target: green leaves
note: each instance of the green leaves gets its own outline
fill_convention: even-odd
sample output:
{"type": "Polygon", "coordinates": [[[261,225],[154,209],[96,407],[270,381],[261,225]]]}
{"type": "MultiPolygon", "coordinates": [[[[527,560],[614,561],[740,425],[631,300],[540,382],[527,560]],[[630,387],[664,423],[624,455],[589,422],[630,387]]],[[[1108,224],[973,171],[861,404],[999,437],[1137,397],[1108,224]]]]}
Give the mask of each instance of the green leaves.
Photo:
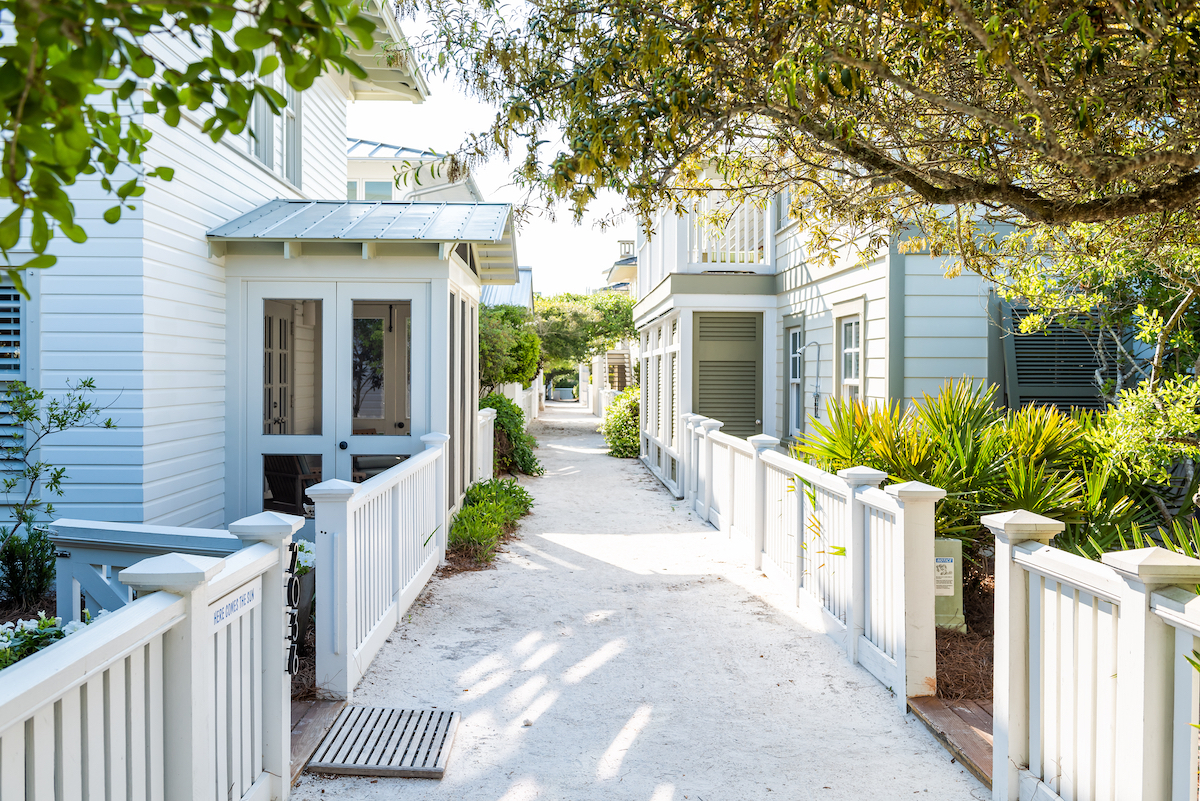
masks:
{"type": "MultiPolygon", "coordinates": [[[[214,6],[194,0],[154,0],[142,4],[103,3],[98,0],[64,0],[31,4],[18,0],[0,0],[0,12],[7,24],[0,45],[0,124],[5,148],[0,156],[0,193],[16,208],[0,225],[0,246],[12,275],[24,266],[47,267],[54,260],[41,258],[58,232],[79,243],[87,239],[65,191],[82,177],[101,173],[100,186],[123,202],[143,196],[146,179],[172,180],[173,168],[162,166],[147,171],[142,160],[152,133],[139,115],[160,113],[167,126],[178,126],[185,110],[202,117],[203,128],[215,142],[228,132],[241,133],[251,113],[252,80],[275,114],[286,102],[273,83],[305,89],[330,69],[366,76],[347,51],[350,31],[363,48],[371,48],[374,26],[350,0],[261,0],[249,6],[214,6]],[[10,251],[27,235],[35,256],[23,265],[13,263],[10,251]],[[154,40],[169,36],[173,41],[169,64],[154,40]],[[123,174],[118,188],[110,178],[122,165],[132,168],[132,180],[123,174]]],[[[105,221],[117,223],[122,213],[119,205],[104,212],[105,221]]]]}

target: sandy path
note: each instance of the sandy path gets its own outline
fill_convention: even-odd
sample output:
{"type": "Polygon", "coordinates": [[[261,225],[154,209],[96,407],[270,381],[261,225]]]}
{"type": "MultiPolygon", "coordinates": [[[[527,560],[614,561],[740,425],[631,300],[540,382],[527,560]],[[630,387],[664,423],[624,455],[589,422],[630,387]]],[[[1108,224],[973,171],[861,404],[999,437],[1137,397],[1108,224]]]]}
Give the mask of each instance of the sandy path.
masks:
{"type": "Polygon", "coordinates": [[[863,670],[851,665],[827,637],[809,630],[768,580],[746,568],[723,536],[681,508],[639,463],[607,457],[593,417],[575,404],[551,404],[535,427],[547,476],[524,481],[538,499],[534,512],[522,525],[520,538],[491,570],[435,579],[383,649],[356,693],[355,704],[458,709],[464,716],[444,780],[303,777],[293,798],[478,799],[482,801],[625,799],[644,801],[767,799],[991,798],[983,786],[958,766],[913,717],[901,717],[891,694],[863,670]]]}

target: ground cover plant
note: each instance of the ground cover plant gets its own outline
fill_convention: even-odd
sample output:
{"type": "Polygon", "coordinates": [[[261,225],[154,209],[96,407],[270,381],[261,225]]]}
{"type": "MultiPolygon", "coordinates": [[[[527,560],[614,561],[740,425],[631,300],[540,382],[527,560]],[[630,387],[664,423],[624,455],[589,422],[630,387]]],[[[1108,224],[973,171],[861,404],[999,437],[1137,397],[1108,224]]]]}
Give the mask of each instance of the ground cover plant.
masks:
{"type": "Polygon", "coordinates": [[[640,387],[635,385],[627,388],[614,398],[607,410],[605,418],[601,424],[600,431],[609,447],[609,455],[621,458],[636,458],[640,452],[640,435],[639,430],[640,408],[640,387]]]}
{"type": "MultiPolygon", "coordinates": [[[[92,623],[94,619],[85,611],[84,620],[64,623],[60,617],[47,618],[43,612],[39,612],[37,618],[12,621],[0,624],[0,670],[5,668],[49,646],[92,623]]],[[[108,612],[102,610],[95,620],[108,612]]]]}
{"type": "Polygon", "coordinates": [[[494,429],[494,466],[497,471],[515,471],[534,476],[542,475],[545,471],[532,451],[536,444],[536,439],[525,431],[525,419],[523,411],[510,399],[497,393],[492,393],[480,400],[479,408],[491,408],[496,410],[494,429]]]}
{"type": "Polygon", "coordinates": [[[451,525],[448,544],[450,554],[460,562],[465,561],[478,566],[490,564],[504,537],[515,531],[517,521],[532,510],[533,497],[513,479],[492,479],[474,484],[467,490],[462,507],[451,525]]]}

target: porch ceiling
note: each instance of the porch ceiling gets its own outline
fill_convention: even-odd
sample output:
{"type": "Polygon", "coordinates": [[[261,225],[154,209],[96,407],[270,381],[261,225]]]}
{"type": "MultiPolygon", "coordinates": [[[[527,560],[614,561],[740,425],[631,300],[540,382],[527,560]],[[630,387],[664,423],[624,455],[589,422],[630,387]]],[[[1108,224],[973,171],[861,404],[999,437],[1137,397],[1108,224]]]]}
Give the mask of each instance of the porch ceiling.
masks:
{"type": "Polygon", "coordinates": [[[475,246],[481,283],[515,283],[518,278],[512,208],[508,203],[447,203],[394,201],[294,200],[276,199],[208,231],[209,240],[232,241],[431,242],[450,244],[467,243],[475,246]]]}

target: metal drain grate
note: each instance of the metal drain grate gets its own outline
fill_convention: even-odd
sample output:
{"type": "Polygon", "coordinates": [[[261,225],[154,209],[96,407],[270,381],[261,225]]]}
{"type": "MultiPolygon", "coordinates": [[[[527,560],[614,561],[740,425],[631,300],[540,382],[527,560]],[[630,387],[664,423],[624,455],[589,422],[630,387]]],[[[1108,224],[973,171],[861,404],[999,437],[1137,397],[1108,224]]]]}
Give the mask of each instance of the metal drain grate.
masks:
{"type": "Polygon", "coordinates": [[[374,707],[347,707],[342,712],[314,754],[307,767],[313,772],[365,776],[442,778],[460,718],[460,713],[440,710],[410,710],[374,707]]]}

